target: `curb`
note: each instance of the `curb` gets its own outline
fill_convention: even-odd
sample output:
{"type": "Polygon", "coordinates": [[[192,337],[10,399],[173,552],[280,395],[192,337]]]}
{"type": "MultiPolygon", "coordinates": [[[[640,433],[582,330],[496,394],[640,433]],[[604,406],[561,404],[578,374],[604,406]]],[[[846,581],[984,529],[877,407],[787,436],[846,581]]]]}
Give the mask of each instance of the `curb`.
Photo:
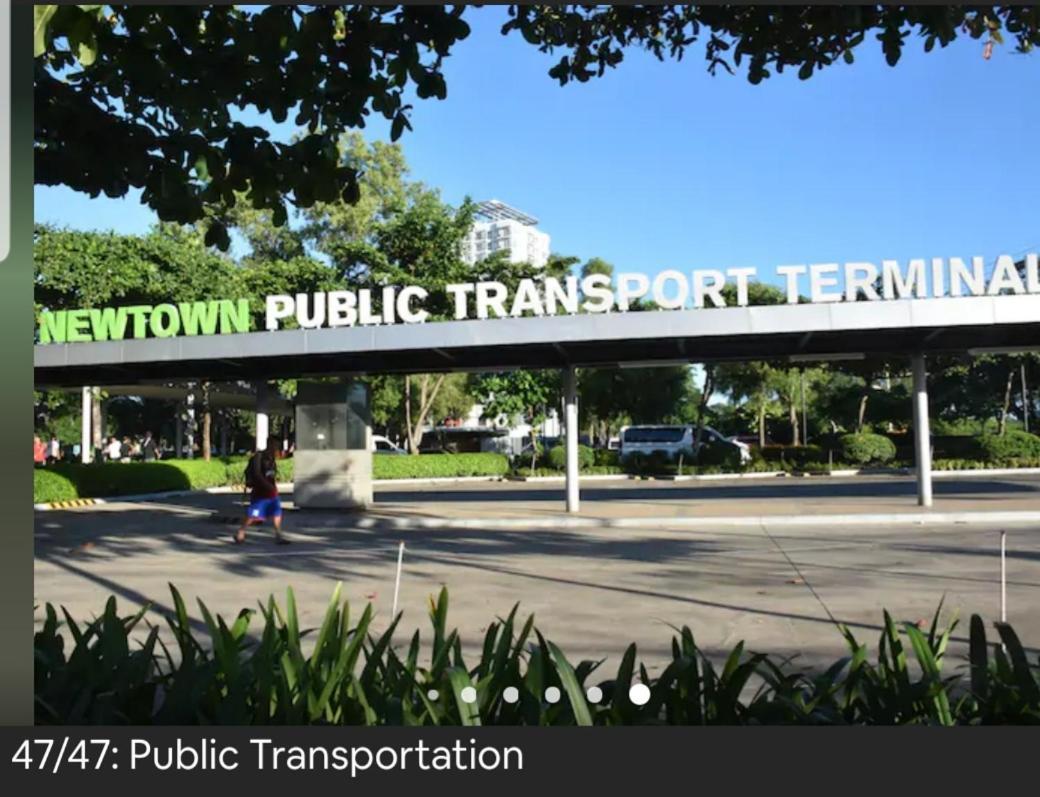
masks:
{"type": "Polygon", "coordinates": [[[802,516],[778,515],[699,517],[638,517],[616,518],[575,517],[539,518],[466,518],[458,519],[410,518],[359,518],[351,524],[352,528],[408,530],[443,529],[527,529],[532,530],[594,528],[644,528],[648,526],[716,529],[720,527],[740,528],[745,527],[782,526],[786,527],[909,524],[924,526],[986,524],[1040,524],[1040,511],[1010,511],[1006,512],[946,512],[940,513],[918,512],[875,514],[806,515],[802,516]]]}
{"type": "Polygon", "coordinates": [[[98,505],[107,503],[106,499],[94,498],[86,498],[82,499],[74,499],[70,500],[46,503],[34,503],[34,510],[42,511],[68,509],[98,505]]]}

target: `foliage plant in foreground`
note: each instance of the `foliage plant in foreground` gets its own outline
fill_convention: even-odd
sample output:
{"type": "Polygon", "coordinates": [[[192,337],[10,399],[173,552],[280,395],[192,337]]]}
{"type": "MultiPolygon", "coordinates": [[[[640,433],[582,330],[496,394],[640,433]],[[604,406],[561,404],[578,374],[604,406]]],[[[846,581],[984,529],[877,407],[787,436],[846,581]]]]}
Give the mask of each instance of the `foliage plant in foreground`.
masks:
{"type": "Polygon", "coordinates": [[[944,672],[946,650],[957,620],[939,629],[940,606],[927,633],[910,623],[897,624],[886,611],[876,658],[843,626],[849,654],[821,672],[801,672],[766,654],[747,652],[740,642],[719,665],[698,648],[690,628],[679,629],[671,644],[672,660],[657,679],[651,679],[630,644],[615,674],[599,677],[600,662],[573,663],[534,627],[533,615],[521,623],[516,608],[488,626],[478,658],[466,661],[458,631],[447,629],[448,591],[431,600],[432,644],[422,645],[419,630],[408,637],[397,632],[400,615],[381,633],[374,632],[371,604],[354,618],[337,585],[320,628],[302,629],[291,589],[284,608],[271,597],[256,610],[242,610],[230,623],[198,602],[208,635],[196,636],[183,599],[171,584],[174,610],[166,619],[171,643],[164,642],[157,625],[140,634],[146,610],[121,618],[113,596],[101,616],[81,626],[63,608],[64,624],[51,604],[34,639],[36,724],[212,724],[487,725],[1040,724],[1040,661],[1032,663],[1010,625],[996,623],[1000,644],[991,647],[979,616],[970,620],[970,661],[966,672],[944,672]],[[648,685],[651,695],[645,706],[631,703],[628,687],[637,681],[648,685]],[[550,685],[560,689],[561,700],[550,704],[543,696],[550,685]],[[467,686],[476,688],[477,702],[467,704],[461,695],[467,686]],[[603,699],[591,703],[585,690],[598,685],[603,699]],[[505,699],[510,686],[519,694],[512,703],[505,699]]]}

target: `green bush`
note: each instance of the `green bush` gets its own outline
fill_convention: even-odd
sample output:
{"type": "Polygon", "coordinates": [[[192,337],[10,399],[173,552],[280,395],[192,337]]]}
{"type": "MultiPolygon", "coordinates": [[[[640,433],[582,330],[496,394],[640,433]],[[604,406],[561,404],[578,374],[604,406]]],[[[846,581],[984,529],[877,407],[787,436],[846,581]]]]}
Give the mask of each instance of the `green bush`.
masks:
{"type": "Polygon", "coordinates": [[[598,467],[620,467],[620,460],[618,451],[607,449],[594,449],[594,465],[598,467]]]}
{"type": "Polygon", "coordinates": [[[839,442],[841,449],[841,459],[846,462],[859,465],[888,463],[893,460],[896,454],[896,447],[892,440],[885,436],[865,432],[845,435],[840,438],[839,442]]]}
{"type": "Polygon", "coordinates": [[[1015,461],[1031,461],[1040,460],[1040,436],[1019,430],[1011,430],[1002,435],[987,435],[980,438],[979,444],[983,454],[983,458],[995,464],[1011,466],[1015,461]]]}
{"type": "Polygon", "coordinates": [[[215,459],[210,461],[198,460],[164,460],[159,462],[103,463],[88,464],[76,463],[60,463],[42,470],[51,475],[36,478],[34,482],[34,502],[65,500],[69,497],[86,498],[140,494],[169,491],[203,489],[227,484],[229,466],[224,460],[215,459]],[[53,493],[60,477],[66,485],[59,490],[67,498],[42,497],[53,493]],[[66,496],[70,485],[75,492],[75,496],[66,496]]]}
{"type": "MultiPolygon", "coordinates": [[[[548,453],[547,459],[549,467],[558,470],[565,470],[566,466],[566,447],[561,445],[552,448],[548,453]]],[[[580,470],[585,470],[592,467],[596,464],[596,458],[594,450],[587,446],[579,445],[577,450],[578,458],[578,465],[580,470]]]]}
{"type": "Polygon", "coordinates": [[[452,478],[478,476],[502,476],[509,472],[509,460],[505,455],[487,452],[481,453],[399,455],[373,455],[373,477],[378,480],[386,480],[412,478],[452,478]]]}
{"type": "Polygon", "coordinates": [[[180,594],[171,586],[172,608],[165,617],[172,640],[169,656],[158,640],[158,630],[136,631],[149,607],[122,618],[111,596],[102,614],[82,627],[47,603],[40,630],[34,634],[34,699],[36,725],[541,725],[983,725],[1040,723],[1040,680],[1015,632],[1007,624],[995,623],[1000,644],[991,644],[980,616],[971,616],[969,635],[970,668],[945,673],[947,645],[958,623],[939,628],[939,610],[927,630],[884,613],[876,663],[848,628],[841,627],[850,655],[815,672],[791,670],[790,658],[747,652],[741,642],[728,655],[700,650],[689,627],[678,628],[671,642],[671,660],[655,680],[638,661],[634,643],[625,650],[615,675],[595,678],[601,662],[583,661],[575,665],[528,620],[520,622],[516,605],[506,617],[489,623],[481,645],[464,645],[457,631],[447,628],[448,591],[431,601],[432,645],[422,646],[420,635],[396,634],[411,643],[399,651],[391,643],[401,615],[378,635],[372,627],[374,608],[369,604],[355,621],[337,586],[319,629],[302,629],[292,590],[283,609],[271,597],[256,610],[243,608],[234,619],[214,616],[200,600],[198,609],[209,636],[200,640],[180,594]],[[628,690],[633,681],[645,683],[651,695],[645,706],[632,704],[628,690]],[[563,698],[550,704],[543,696],[548,686],[558,688],[563,698]],[[463,702],[462,689],[476,687],[477,702],[463,702]],[[590,703],[586,689],[597,685],[602,699],[590,703]],[[519,691],[519,700],[505,701],[505,689],[519,691]],[[466,659],[466,650],[479,651],[477,661],[466,659]]]}
{"type": "Polygon", "coordinates": [[[79,497],[75,484],[67,475],[56,472],[52,469],[40,468],[34,468],[34,503],[48,503],[75,499],[79,497]]]}

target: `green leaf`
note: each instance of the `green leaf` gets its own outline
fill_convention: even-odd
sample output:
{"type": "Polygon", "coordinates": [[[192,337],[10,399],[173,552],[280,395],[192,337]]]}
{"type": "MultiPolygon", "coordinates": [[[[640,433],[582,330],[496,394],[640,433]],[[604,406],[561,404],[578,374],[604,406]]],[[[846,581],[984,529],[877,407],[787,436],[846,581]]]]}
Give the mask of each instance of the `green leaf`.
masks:
{"type": "Polygon", "coordinates": [[[547,647],[554,662],[564,688],[567,693],[576,722],[580,726],[590,726],[594,723],[586,700],[585,693],[577,678],[574,670],[560,649],[553,642],[546,642],[547,647]]]}
{"type": "Polygon", "coordinates": [[[38,5],[34,6],[34,57],[38,57],[44,54],[47,50],[48,28],[52,18],[58,9],[57,5],[50,4],[48,5],[38,5]]]}

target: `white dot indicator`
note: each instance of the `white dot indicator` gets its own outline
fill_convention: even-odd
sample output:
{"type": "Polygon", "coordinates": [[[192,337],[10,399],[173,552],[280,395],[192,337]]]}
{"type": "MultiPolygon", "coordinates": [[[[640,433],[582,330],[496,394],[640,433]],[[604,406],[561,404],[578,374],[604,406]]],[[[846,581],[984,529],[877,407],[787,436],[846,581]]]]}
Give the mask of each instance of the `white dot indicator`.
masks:
{"type": "Polygon", "coordinates": [[[587,700],[591,703],[598,703],[602,700],[603,696],[602,690],[597,686],[591,686],[586,691],[587,700]]]}
{"type": "Polygon", "coordinates": [[[560,700],[561,694],[559,689],[554,686],[550,686],[545,691],[545,698],[548,703],[555,704],[560,700]]]}
{"type": "Polygon", "coordinates": [[[511,704],[516,703],[519,699],[519,692],[517,688],[510,685],[503,690],[503,697],[504,701],[511,704]]]}
{"type": "Polygon", "coordinates": [[[642,683],[638,683],[631,686],[629,692],[629,698],[632,703],[639,706],[646,705],[649,701],[651,694],[649,687],[642,683]]]}
{"type": "Polygon", "coordinates": [[[429,700],[434,701],[438,700],[439,696],[439,691],[435,689],[431,689],[427,692],[427,696],[429,700]]]}
{"type": "Polygon", "coordinates": [[[477,692],[475,688],[471,686],[467,686],[462,689],[460,695],[463,702],[470,704],[477,702],[477,692]]]}

